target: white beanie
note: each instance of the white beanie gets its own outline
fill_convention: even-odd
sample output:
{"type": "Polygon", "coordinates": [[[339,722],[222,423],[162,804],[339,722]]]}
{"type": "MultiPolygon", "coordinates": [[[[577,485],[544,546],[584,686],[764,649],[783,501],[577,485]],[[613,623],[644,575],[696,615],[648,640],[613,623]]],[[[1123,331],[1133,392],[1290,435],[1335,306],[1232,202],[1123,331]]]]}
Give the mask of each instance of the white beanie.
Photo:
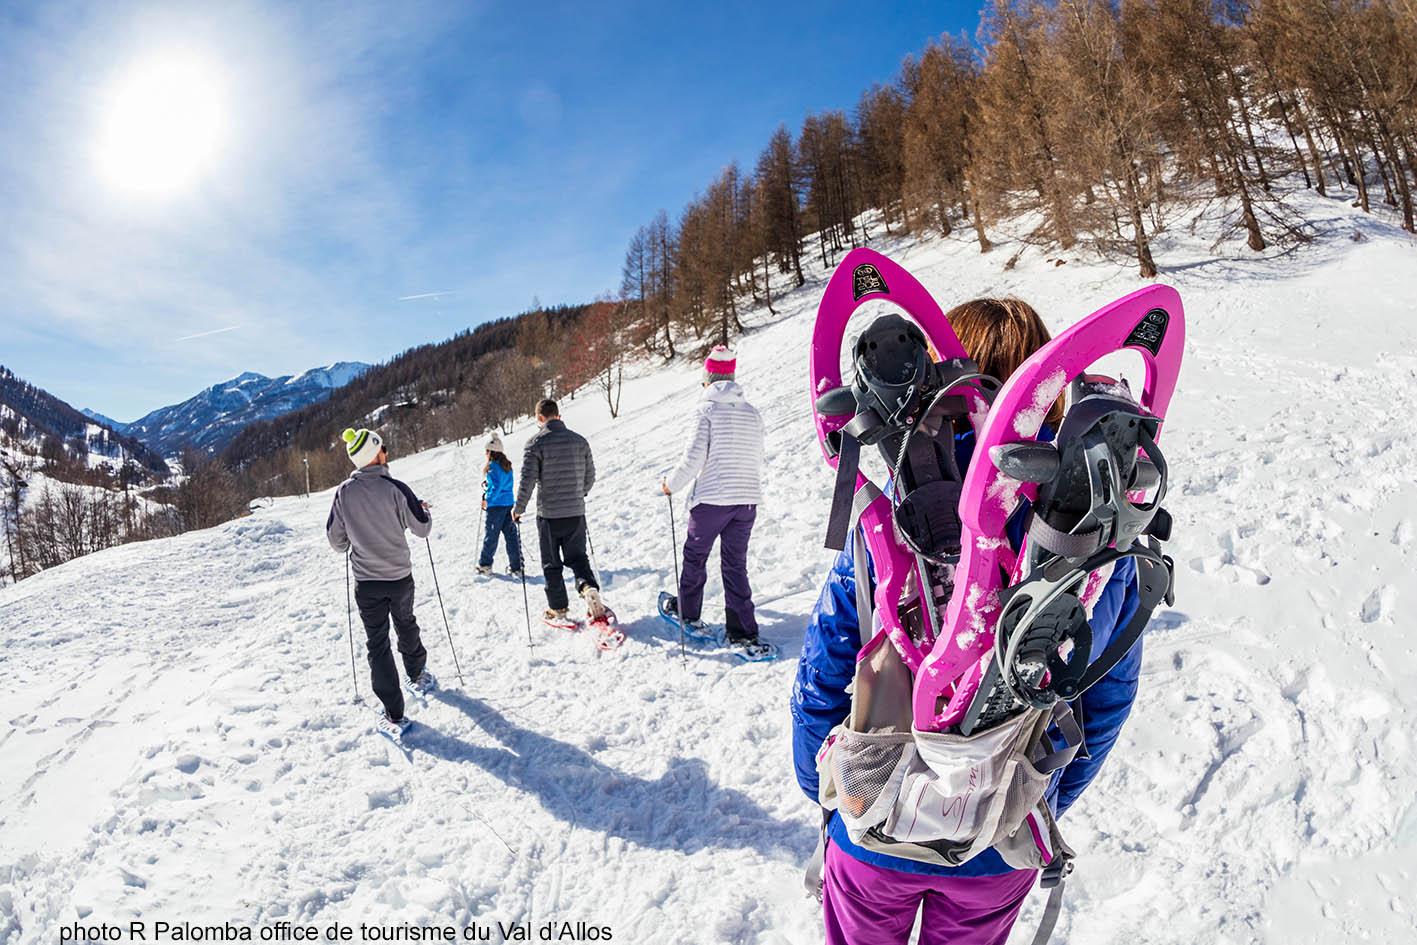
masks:
{"type": "Polygon", "coordinates": [[[350,428],[343,431],[341,437],[345,443],[348,455],[355,468],[361,468],[373,462],[378,455],[383,446],[382,440],[378,434],[371,430],[363,428],[357,430],[350,428]]]}
{"type": "Polygon", "coordinates": [[[496,452],[505,452],[502,439],[498,433],[494,432],[485,443],[485,450],[496,452]]]}

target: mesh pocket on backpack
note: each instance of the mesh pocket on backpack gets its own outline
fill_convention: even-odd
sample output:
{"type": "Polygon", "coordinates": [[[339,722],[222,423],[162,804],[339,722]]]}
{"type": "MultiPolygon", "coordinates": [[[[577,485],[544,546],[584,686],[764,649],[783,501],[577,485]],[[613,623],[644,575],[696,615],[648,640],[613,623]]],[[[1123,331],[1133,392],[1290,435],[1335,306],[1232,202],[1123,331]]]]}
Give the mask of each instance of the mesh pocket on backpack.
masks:
{"type": "Polygon", "coordinates": [[[914,753],[912,734],[895,732],[875,734],[860,733],[842,729],[832,747],[830,762],[838,809],[853,833],[866,830],[884,821],[896,799],[904,770],[914,753]]]}

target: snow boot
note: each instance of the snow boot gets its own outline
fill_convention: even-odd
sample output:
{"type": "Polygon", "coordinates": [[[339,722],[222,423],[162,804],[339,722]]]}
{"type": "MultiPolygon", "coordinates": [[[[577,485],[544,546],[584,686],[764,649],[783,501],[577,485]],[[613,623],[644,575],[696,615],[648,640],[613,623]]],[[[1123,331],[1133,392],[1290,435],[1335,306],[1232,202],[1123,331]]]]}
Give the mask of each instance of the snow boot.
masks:
{"type": "Polygon", "coordinates": [[[725,645],[737,658],[746,662],[767,662],[777,660],[779,653],[778,648],[773,644],[761,640],[756,636],[730,636],[725,639],[725,645]]]}
{"type": "Polygon", "coordinates": [[[486,565],[478,564],[475,569],[476,574],[480,576],[485,576],[493,573],[493,569],[492,565],[486,565]]]}
{"type": "Polygon", "coordinates": [[[376,729],[378,733],[397,743],[401,743],[403,735],[413,723],[407,716],[399,719],[392,719],[381,707],[378,711],[378,720],[376,724],[376,729]]]}
{"type": "Polygon", "coordinates": [[[409,689],[418,695],[425,696],[436,690],[438,686],[435,676],[425,668],[416,678],[409,679],[407,684],[409,689]]]}
{"type": "Polygon", "coordinates": [[[581,589],[581,595],[587,606],[589,628],[595,631],[597,648],[603,651],[617,648],[625,641],[625,634],[619,629],[616,615],[604,602],[597,588],[587,586],[581,589]]]}
{"type": "Polygon", "coordinates": [[[580,621],[570,617],[567,609],[559,609],[547,608],[543,614],[543,622],[550,627],[573,632],[582,629],[580,621]]]}
{"type": "MultiPolygon", "coordinates": [[[[723,627],[709,624],[700,618],[682,621],[682,628],[685,638],[693,642],[718,645],[723,637],[723,627]]],[[[659,614],[664,621],[676,630],[680,628],[677,597],[667,592],[660,592],[658,603],[659,614]]]]}

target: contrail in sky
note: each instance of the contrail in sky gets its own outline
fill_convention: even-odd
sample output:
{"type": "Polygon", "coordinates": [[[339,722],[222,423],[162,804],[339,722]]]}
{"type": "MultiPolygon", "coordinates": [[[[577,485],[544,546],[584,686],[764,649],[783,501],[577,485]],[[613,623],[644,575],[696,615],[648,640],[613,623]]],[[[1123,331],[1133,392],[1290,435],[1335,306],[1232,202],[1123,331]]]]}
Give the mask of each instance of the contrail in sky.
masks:
{"type": "Polygon", "coordinates": [[[419,300],[430,298],[437,298],[451,295],[456,293],[450,291],[445,291],[441,292],[431,292],[406,296],[395,299],[400,302],[405,301],[419,300]]]}
{"type": "Polygon", "coordinates": [[[184,336],[175,340],[179,342],[196,339],[208,336],[235,330],[241,327],[241,325],[234,325],[226,327],[207,331],[184,336]]]}

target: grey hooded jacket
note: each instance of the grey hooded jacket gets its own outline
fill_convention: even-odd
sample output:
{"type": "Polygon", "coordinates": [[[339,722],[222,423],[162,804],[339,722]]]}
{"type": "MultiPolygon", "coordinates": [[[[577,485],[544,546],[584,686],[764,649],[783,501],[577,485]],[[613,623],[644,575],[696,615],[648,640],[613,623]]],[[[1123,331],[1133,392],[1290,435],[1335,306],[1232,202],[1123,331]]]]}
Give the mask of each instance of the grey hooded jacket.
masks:
{"type": "Polygon", "coordinates": [[[532,497],[533,490],[539,486],[537,517],[550,519],[583,516],[585,512],[584,497],[591,491],[596,475],[591,448],[583,437],[569,430],[561,419],[552,419],[527,442],[524,452],[521,481],[514,510],[518,514],[524,513],[532,497]]]}
{"type": "Polygon", "coordinates": [[[431,515],[408,486],[390,476],[386,464],[372,464],[356,470],[336,491],[326,528],[328,541],[336,551],[352,550],[351,559],[354,576],[359,581],[395,581],[411,575],[411,561],[404,535],[406,529],[418,537],[427,537],[431,530],[431,515]]]}

